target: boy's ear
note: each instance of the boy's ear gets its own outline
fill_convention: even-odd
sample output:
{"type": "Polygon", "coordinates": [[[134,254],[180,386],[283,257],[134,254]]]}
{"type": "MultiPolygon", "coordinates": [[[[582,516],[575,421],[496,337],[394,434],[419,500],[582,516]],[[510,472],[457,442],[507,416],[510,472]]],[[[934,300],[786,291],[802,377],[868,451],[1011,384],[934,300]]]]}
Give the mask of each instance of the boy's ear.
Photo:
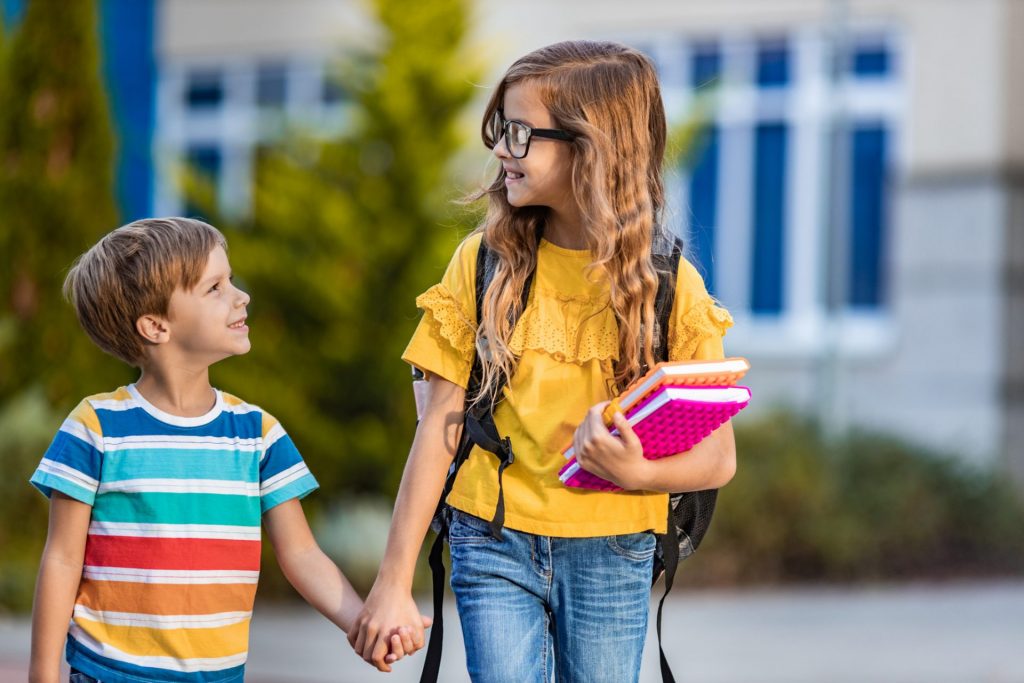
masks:
{"type": "Polygon", "coordinates": [[[154,344],[159,344],[167,342],[170,337],[170,328],[167,320],[157,315],[147,314],[137,319],[136,324],[136,331],[148,342],[154,344]]]}

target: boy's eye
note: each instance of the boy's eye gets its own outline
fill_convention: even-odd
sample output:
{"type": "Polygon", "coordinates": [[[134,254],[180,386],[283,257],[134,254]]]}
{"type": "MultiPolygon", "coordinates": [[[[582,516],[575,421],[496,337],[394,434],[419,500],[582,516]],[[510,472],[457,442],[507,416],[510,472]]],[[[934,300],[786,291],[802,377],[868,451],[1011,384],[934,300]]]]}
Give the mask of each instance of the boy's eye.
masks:
{"type": "Polygon", "coordinates": [[[216,283],[210,288],[209,292],[218,291],[220,288],[220,283],[216,283]]]}

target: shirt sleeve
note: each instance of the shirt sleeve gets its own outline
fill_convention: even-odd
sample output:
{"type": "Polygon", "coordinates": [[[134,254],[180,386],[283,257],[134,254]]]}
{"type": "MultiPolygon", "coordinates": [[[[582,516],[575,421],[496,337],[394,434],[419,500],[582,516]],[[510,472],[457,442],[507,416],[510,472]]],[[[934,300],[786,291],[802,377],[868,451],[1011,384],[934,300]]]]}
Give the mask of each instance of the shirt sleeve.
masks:
{"type": "Polygon", "coordinates": [[[724,358],[723,337],[727,329],[733,325],[732,317],[726,309],[722,307],[708,294],[702,278],[694,266],[685,257],[680,259],[676,282],[676,291],[669,333],[669,360],[718,360],[724,358]]]}
{"type": "Polygon", "coordinates": [[[103,439],[101,426],[95,410],[88,401],[82,401],[64,421],[29,482],[49,498],[55,490],[88,505],[94,504],[101,474],[103,457],[103,439]]]}
{"type": "Polygon", "coordinates": [[[308,468],[292,440],[278,421],[265,411],[262,418],[263,448],[259,467],[261,510],[263,514],[272,508],[291,499],[302,499],[320,486],[308,468]]]}
{"type": "Polygon", "coordinates": [[[427,375],[437,375],[463,387],[467,388],[475,352],[476,316],[475,284],[477,255],[482,237],[482,233],[475,233],[462,242],[456,251],[441,281],[416,298],[416,304],[424,313],[407,347],[402,355],[403,360],[420,369],[427,375]]]}

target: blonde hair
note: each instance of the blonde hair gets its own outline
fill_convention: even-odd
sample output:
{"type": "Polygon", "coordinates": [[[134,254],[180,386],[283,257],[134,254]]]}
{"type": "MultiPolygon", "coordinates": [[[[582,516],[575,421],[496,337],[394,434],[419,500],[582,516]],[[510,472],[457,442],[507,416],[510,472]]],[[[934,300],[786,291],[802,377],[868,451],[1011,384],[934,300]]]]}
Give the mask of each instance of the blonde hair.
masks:
{"type": "Polygon", "coordinates": [[[75,261],[64,282],[64,295],[72,304],[82,328],[102,350],[136,367],[143,359],[144,341],[136,329],[136,321],[146,314],[166,316],[172,294],[178,287],[189,291],[197,284],[207,264],[210,252],[217,246],[227,249],[226,240],[217,229],[201,221],[187,218],[156,218],[135,221],[109,233],[75,261]]]}
{"type": "MultiPolygon", "coordinates": [[[[619,358],[615,365],[615,384],[621,388],[641,375],[643,367],[651,365],[655,323],[654,300],[659,282],[651,254],[665,202],[661,168],[666,144],[666,119],[655,69],[649,58],[633,48],[610,42],[570,41],[550,45],[527,54],[512,64],[494,91],[483,116],[482,135],[486,145],[494,147],[490,123],[496,110],[502,108],[506,90],[513,84],[528,82],[536,87],[556,126],[575,135],[571,145],[571,182],[576,203],[582,217],[586,243],[594,258],[590,269],[603,268],[610,283],[610,303],[618,322],[619,358]]],[[[521,294],[528,274],[536,267],[537,231],[543,224],[548,210],[544,207],[513,207],[508,203],[504,169],[499,169],[496,179],[477,196],[488,196],[488,211],[477,231],[498,258],[496,271],[484,297],[482,316],[477,332],[477,349],[483,369],[481,389],[474,401],[494,394],[500,372],[511,378],[518,362],[508,345],[521,308],[521,294]]]]}

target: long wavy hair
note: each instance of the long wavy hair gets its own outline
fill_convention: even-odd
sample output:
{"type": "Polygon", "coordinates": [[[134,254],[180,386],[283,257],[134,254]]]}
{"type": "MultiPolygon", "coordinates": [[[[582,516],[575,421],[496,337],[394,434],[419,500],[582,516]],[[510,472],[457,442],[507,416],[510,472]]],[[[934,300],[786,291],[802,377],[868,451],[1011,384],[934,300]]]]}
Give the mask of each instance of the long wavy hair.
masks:
{"type": "MultiPolygon", "coordinates": [[[[665,199],[661,168],[666,144],[666,119],[656,72],[650,59],[637,50],[614,42],[566,41],[543,47],[522,57],[510,66],[492,95],[482,118],[482,138],[489,148],[495,144],[489,123],[511,85],[528,81],[535,85],[556,126],[576,136],[570,144],[572,191],[582,218],[586,243],[593,257],[590,269],[602,269],[610,284],[610,304],[618,323],[619,358],[615,364],[614,381],[620,389],[641,375],[644,367],[653,364],[652,350],[655,328],[654,301],[659,280],[651,256],[653,242],[658,236],[665,199]]],[[[537,263],[537,231],[542,227],[548,211],[547,207],[513,207],[508,202],[504,171],[500,166],[495,180],[475,197],[488,197],[488,211],[477,231],[498,258],[495,274],[485,294],[481,319],[477,332],[477,350],[484,370],[477,400],[494,394],[500,373],[512,378],[518,360],[509,348],[514,321],[520,315],[523,286],[537,263]]]]}

